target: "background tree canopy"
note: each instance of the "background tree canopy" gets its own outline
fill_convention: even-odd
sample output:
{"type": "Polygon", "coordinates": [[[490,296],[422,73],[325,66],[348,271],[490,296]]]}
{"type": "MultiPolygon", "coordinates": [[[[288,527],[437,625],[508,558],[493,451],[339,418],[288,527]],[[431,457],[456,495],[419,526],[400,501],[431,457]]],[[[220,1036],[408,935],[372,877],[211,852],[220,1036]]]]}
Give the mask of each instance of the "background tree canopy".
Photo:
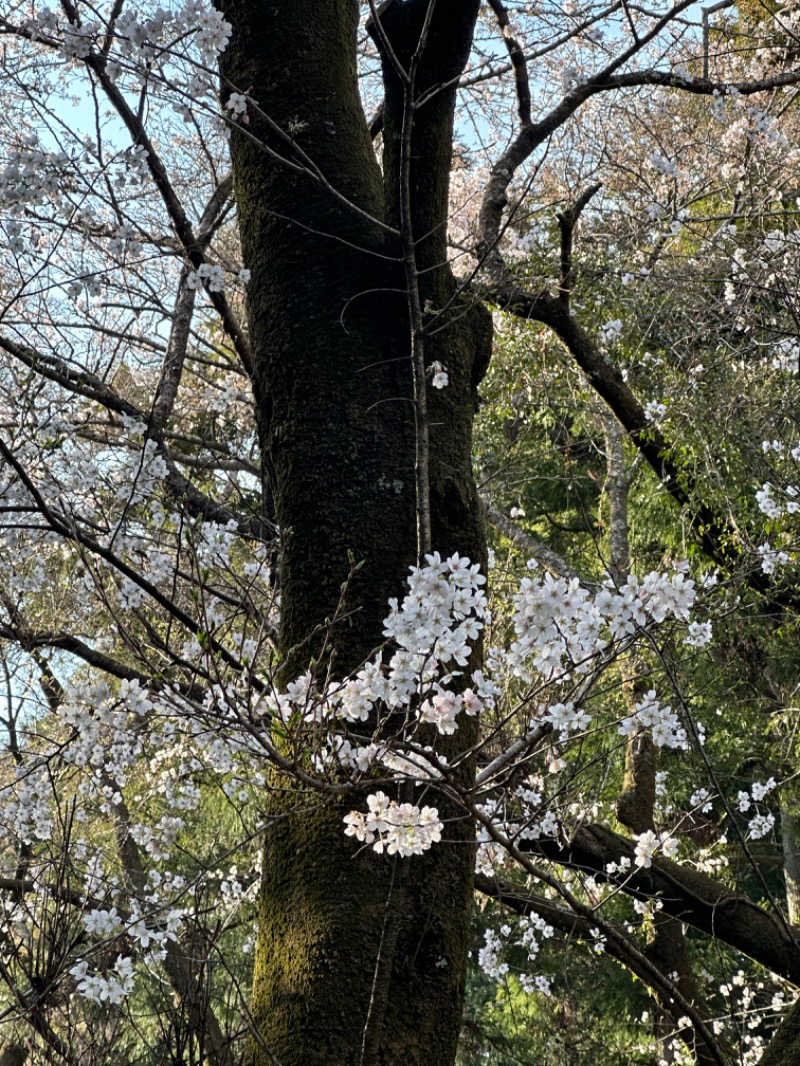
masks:
{"type": "Polygon", "coordinates": [[[47,1063],[248,1066],[536,1066],[795,1063],[800,1055],[800,792],[797,785],[800,450],[799,14],[779,4],[412,0],[90,2],[10,0],[0,12],[4,109],[0,115],[0,901],[0,1066],[47,1063]]]}

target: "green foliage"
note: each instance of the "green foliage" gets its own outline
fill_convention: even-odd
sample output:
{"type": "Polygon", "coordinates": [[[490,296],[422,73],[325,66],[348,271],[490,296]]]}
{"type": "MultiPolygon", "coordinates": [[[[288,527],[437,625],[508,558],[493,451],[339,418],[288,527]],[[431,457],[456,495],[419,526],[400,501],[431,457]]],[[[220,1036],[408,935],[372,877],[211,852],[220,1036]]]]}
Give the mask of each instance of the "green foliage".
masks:
{"type": "Polygon", "coordinates": [[[657,1044],[642,1025],[642,1014],[654,1007],[643,986],[610,959],[581,953],[580,957],[563,945],[556,944],[542,963],[542,968],[555,973],[551,996],[527,994],[513,976],[500,983],[491,982],[474,967],[470,969],[464,1024],[457,1066],[616,1066],[623,1061],[627,1066],[655,1066],[657,1044]]]}

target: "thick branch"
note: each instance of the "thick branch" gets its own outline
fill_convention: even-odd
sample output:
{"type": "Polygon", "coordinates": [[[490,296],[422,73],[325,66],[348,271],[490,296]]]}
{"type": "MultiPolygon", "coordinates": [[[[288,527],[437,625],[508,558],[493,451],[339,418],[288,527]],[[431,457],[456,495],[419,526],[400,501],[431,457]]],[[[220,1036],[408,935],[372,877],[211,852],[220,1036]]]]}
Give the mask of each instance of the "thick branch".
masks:
{"type": "Polygon", "coordinates": [[[613,884],[632,897],[642,900],[658,899],[665,913],[731,946],[795,985],[800,986],[800,943],[787,929],[785,924],[750,900],[704,874],[663,858],[654,859],[650,868],[635,867],[635,848],[629,840],[600,825],[581,827],[566,846],[554,841],[523,842],[520,849],[534,851],[554,862],[590,873],[598,880],[613,884]],[[622,857],[628,859],[631,865],[629,874],[607,874],[608,864],[618,863],[622,857]]]}
{"type": "Polygon", "coordinates": [[[429,327],[431,312],[448,306],[455,288],[447,262],[446,225],[457,83],[468,57],[479,5],[472,0],[415,0],[405,3],[389,0],[374,10],[368,28],[382,57],[384,81],[384,186],[387,217],[399,230],[409,328],[414,400],[415,472],[418,521],[418,553],[424,553],[436,531],[431,529],[432,500],[437,498],[434,424],[445,416],[437,409],[449,400],[459,403],[451,394],[457,389],[452,351],[455,329],[449,324],[450,339],[442,343],[429,327]],[[452,375],[448,396],[438,399],[428,393],[428,372],[443,347],[448,351],[443,361],[452,375]]]}
{"type": "MultiPolygon", "coordinates": [[[[707,556],[723,569],[729,570],[742,559],[739,538],[731,527],[709,507],[693,498],[694,485],[689,476],[680,470],[670,458],[671,447],[656,426],[649,422],[641,403],[622,377],[586,332],[558,299],[543,291],[535,295],[524,292],[508,282],[480,289],[483,296],[505,310],[529,321],[536,321],[549,326],[564,344],[596,393],[605,401],[675,502],[688,510],[694,535],[707,556]]],[[[796,598],[789,593],[773,589],[769,581],[759,571],[746,574],[749,586],[766,597],[777,608],[796,605],[796,598]]]]}
{"type": "Polygon", "coordinates": [[[618,70],[645,46],[658,36],[675,17],[692,5],[693,0],[683,0],[656,22],[648,33],[639,38],[601,71],[575,86],[550,112],[537,122],[526,125],[494,165],[484,193],[480,214],[480,251],[494,279],[503,276],[505,269],[498,246],[502,230],[503,213],[508,201],[508,189],[519,167],[590,98],[602,92],[650,85],[679,89],[698,95],[710,95],[732,91],[743,96],[800,83],[800,69],[767,78],[731,83],[681,77],[670,71],[652,69],[615,74],[618,70]]]}
{"type": "MultiPolygon", "coordinates": [[[[540,916],[567,938],[577,938],[591,942],[596,939],[596,930],[589,918],[579,915],[549,899],[507,882],[478,873],[474,876],[476,890],[523,916],[533,914],[540,916]]],[[[652,987],[649,969],[639,966],[635,956],[626,952],[624,946],[629,935],[619,926],[615,926],[616,937],[607,941],[604,951],[621,963],[647,985],[652,987]]],[[[653,989],[660,994],[662,989],[653,989]]]]}
{"type": "Polygon", "coordinates": [[[527,65],[524,53],[518,40],[513,34],[507,10],[501,0],[488,0],[502,33],[514,74],[520,122],[523,128],[531,124],[531,97],[527,65]]]}
{"type": "Polygon", "coordinates": [[[33,653],[37,648],[48,648],[66,651],[76,656],[89,665],[93,666],[114,677],[130,681],[138,680],[143,685],[151,685],[151,680],[146,674],[131,668],[108,655],[92,648],[80,639],[69,634],[44,632],[28,632],[0,623],[0,639],[16,643],[26,651],[33,653]]]}

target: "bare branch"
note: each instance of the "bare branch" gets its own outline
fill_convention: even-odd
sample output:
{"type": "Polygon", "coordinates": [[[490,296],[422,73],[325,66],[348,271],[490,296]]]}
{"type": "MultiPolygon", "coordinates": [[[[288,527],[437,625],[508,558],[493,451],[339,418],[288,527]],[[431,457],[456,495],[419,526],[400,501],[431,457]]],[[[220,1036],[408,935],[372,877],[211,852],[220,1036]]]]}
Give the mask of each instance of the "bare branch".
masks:
{"type": "MultiPolygon", "coordinates": [[[[180,277],[167,350],[165,355],[160,382],[155,395],[149,420],[149,432],[153,437],[161,434],[171,414],[179,387],[191,333],[191,325],[195,302],[196,289],[189,284],[189,271],[185,266],[180,277]]],[[[197,241],[201,252],[205,252],[213,234],[215,225],[229,198],[232,190],[232,177],[230,173],[215,189],[205,209],[199,225],[197,241]]]]}
{"type": "Polygon", "coordinates": [[[520,44],[513,34],[507,10],[501,0],[488,0],[489,4],[496,16],[509,56],[515,79],[519,118],[522,126],[525,127],[531,125],[531,102],[530,87],[526,59],[520,44]]]}
{"type": "Polygon", "coordinates": [[[598,588],[597,583],[586,580],[564,559],[554,550],[543,542],[530,535],[493,505],[484,497],[483,501],[486,514],[490,522],[517,547],[526,553],[551,572],[570,581],[577,580],[582,587],[592,590],[598,588]]]}

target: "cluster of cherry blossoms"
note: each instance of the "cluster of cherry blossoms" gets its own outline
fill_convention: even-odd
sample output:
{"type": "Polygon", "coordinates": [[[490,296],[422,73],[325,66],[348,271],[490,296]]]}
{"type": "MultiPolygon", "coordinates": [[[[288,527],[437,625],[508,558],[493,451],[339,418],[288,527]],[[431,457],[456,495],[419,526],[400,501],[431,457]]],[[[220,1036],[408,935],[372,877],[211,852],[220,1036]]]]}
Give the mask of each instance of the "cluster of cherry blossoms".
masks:
{"type": "MultiPolygon", "coordinates": [[[[502,980],[510,973],[511,967],[506,957],[515,949],[518,953],[520,948],[527,957],[527,963],[534,963],[540,951],[540,939],[551,939],[554,935],[554,929],[540,915],[524,916],[513,927],[506,923],[502,924],[498,931],[488,927],[484,934],[484,945],[479,949],[478,962],[485,975],[495,980],[502,980]]],[[[552,995],[550,979],[543,975],[535,975],[525,972],[516,972],[515,975],[524,991],[529,993],[538,992],[548,995],[552,995]]]]}
{"type": "Polygon", "coordinates": [[[442,823],[439,818],[437,809],[428,806],[422,807],[389,799],[383,792],[379,791],[367,797],[368,813],[350,812],[344,819],[346,825],[345,834],[372,846],[377,853],[397,854],[403,857],[421,854],[441,839],[442,823]]]}
{"type": "Polygon", "coordinates": [[[226,48],[233,29],[221,13],[204,0],[184,0],[183,4],[167,10],[158,6],[150,17],[134,10],[125,11],[117,21],[114,28],[120,54],[126,57],[143,59],[152,63],[162,49],[160,46],[167,34],[176,38],[185,35],[193,35],[194,41],[206,63],[210,66],[226,48]]]}
{"type": "Polygon", "coordinates": [[[82,960],[70,969],[70,973],[75,978],[77,990],[83,997],[100,1005],[107,1004],[119,1004],[129,997],[133,990],[135,975],[133,959],[128,956],[118,955],[110,971],[103,972],[95,971],[90,973],[88,961],[82,960]]]}
{"type": "Polygon", "coordinates": [[[677,716],[669,705],[664,705],[658,700],[655,690],[651,689],[634,708],[634,713],[623,720],[619,728],[620,735],[629,736],[645,730],[649,731],[654,744],[658,747],[667,747],[687,750],[689,746],[686,731],[681,725],[677,716]]]}
{"type": "Polygon", "coordinates": [[[760,511],[770,518],[779,519],[785,514],[796,514],[800,509],[800,490],[795,485],[787,485],[782,490],[766,482],[755,494],[760,511]]]}
{"type": "Polygon", "coordinates": [[[26,136],[27,143],[21,148],[12,149],[0,174],[0,205],[12,211],[18,212],[41,206],[55,194],[63,195],[65,187],[70,184],[74,166],[73,162],[64,151],[49,151],[41,146],[35,133],[26,136]]]}
{"type": "MultiPolygon", "coordinates": [[[[239,810],[254,787],[263,789],[264,779],[239,738],[239,751],[229,736],[221,736],[218,720],[210,731],[197,711],[168,688],[159,694],[135,680],[123,680],[118,686],[78,679],[65,686],[49,735],[25,751],[15,778],[0,789],[0,822],[11,832],[5,844],[42,845],[64,828],[56,816],[63,802],[58,778],[52,772],[54,756],[62,761],[75,785],[70,790],[70,870],[77,891],[81,885],[87,902],[81,916],[86,939],[103,951],[90,951],[69,969],[79,995],[101,1006],[120,1004],[131,995],[138,972],[161,963],[185,925],[185,900],[197,887],[175,873],[154,868],[144,871],[135,895],[125,889],[114,860],[98,843],[99,817],[124,825],[127,851],[137,851],[143,865],[174,860],[176,844],[201,800],[200,780],[210,771],[225,778],[225,793],[239,810]],[[131,773],[132,766],[147,767],[144,778],[131,773]],[[88,823],[87,839],[79,837],[79,826],[88,823]]],[[[202,876],[221,879],[221,894],[215,892],[215,908],[233,914],[249,890],[233,869],[211,872],[202,876]]],[[[29,918],[23,904],[5,907],[5,920],[21,924],[29,918]]]]}
{"type": "Polygon", "coordinates": [[[455,693],[446,686],[468,664],[474,642],[478,639],[487,618],[486,598],[482,588],[486,579],[468,559],[455,555],[443,561],[438,552],[426,556],[426,566],[411,568],[408,593],[401,604],[390,599],[390,613],[385,620],[384,634],[395,650],[385,665],[380,655],[344,682],[329,684],[324,694],[316,694],[310,673],[289,684],[284,693],[274,696],[267,704],[274,715],[286,723],[342,720],[354,724],[367,721],[378,705],[388,712],[411,708],[420,723],[434,724],[441,735],[455,732],[459,714],[476,715],[493,692],[479,671],[472,672],[473,687],[455,693]]]}
{"type": "Polygon", "coordinates": [[[117,474],[118,486],[116,493],[116,498],[131,505],[144,502],[152,496],[158,483],[164,480],[168,473],[167,465],[155,441],[148,439],[144,443],[141,451],[129,451],[120,462],[117,474]]]}
{"type": "MultiPolygon", "coordinates": [[[[769,793],[777,787],[777,783],[774,777],[770,777],[766,782],[752,782],[749,791],[740,790],[737,795],[737,806],[740,813],[749,813],[753,805],[761,803],[769,793]]],[[[752,840],[760,839],[769,835],[775,826],[775,816],[770,812],[763,812],[756,807],[755,813],[750,817],[748,825],[748,835],[752,840]]]]}
{"type": "MultiPolygon", "coordinates": [[[[574,672],[580,674],[590,672],[596,656],[610,648],[614,642],[633,637],[649,624],[660,624],[669,619],[687,622],[696,599],[695,583],[680,569],[671,574],[651,572],[641,580],[631,574],[619,588],[609,583],[594,593],[582,585],[577,578],[571,580],[546,574],[543,578],[524,578],[514,600],[514,626],[517,638],[508,651],[507,660],[518,677],[530,682],[533,671],[548,680],[567,679],[574,672]]],[[[690,635],[696,647],[708,642],[711,636],[710,625],[706,628],[693,630],[690,635]]]]}
{"type": "Polygon", "coordinates": [[[25,19],[22,28],[34,39],[58,47],[64,58],[70,61],[87,59],[94,50],[110,39],[115,44],[115,59],[108,64],[113,77],[119,73],[121,63],[140,64],[151,69],[159,64],[168,48],[186,37],[193,41],[205,65],[211,67],[226,47],[233,29],[221,13],[205,0],[183,0],[183,3],[153,9],[150,14],[132,9],[124,11],[117,17],[111,27],[98,20],[73,21],[51,8],[43,7],[25,19]]]}
{"type": "MultiPolygon", "coordinates": [[[[783,541],[782,545],[767,540],[756,547],[762,571],[768,575],[774,575],[789,563],[793,556],[789,530],[786,519],[800,513],[800,488],[787,480],[781,486],[765,481],[754,493],[759,511],[769,520],[769,531],[783,541]]],[[[762,450],[766,456],[774,456],[776,462],[791,460],[796,472],[796,466],[800,460],[800,442],[790,449],[781,441],[776,439],[762,441],[762,450]]]]}
{"type": "Polygon", "coordinates": [[[678,852],[678,841],[667,832],[656,833],[649,830],[636,836],[635,857],[635,866],[643,868],[650,868],[652,864],[652,859],[657,852],[667,858],[673,858],[678,852]]]}
{"type": "Polygon", "coordinates": [[[385,621],[384,636],[400,649],[391,662],[405,674],[410,668],[414,675],[422,674],[443,664],[455,663],[462,667],[467,664],[472,644],[478,637],[487,616],[486,596],[482,589],[486,582],[478,564],[472,564],[468,558],[454,555],[444,561],[438,552],[426,556],[425,567],[412,567],[408,583],[409,591],[400,605],[396,599],[389,600],[390,613],[385,621]]]}
{"type": "MultiPolygon", "coordinates": [[[[480,671],[473,671],[466,686],[461,674],[489,616],[479,567],[456,555],[443,561],[438,553],[426,557],[426,566],[412,568],[408,593],[401,603],[394,599],[383,631],[394,651],[386,665],[380,655],[350,678],[316,695],[310,673],[297,680],[273,700],[275,714],[283,721],[365,723],[375,714],[401,710],[411,713],[411,726],[404,735],[405,750],[394,751],[391,742],[374,740],[358,744],[353,737],[330,733],[317,766],[332,762],[362,774],[377,764],[403,778],[429,782],[445,771],[447,763],[429,748],[413,744],[414,724],[435,726],[439,736],[455,733],[461,714],[472,716],[493,705],[500,688],[480,671]]],[[[573,674],[586,675],[597,667],[598,657],[615,655],[626,641],[632,641],[643,629],[671,621],[685,624],[688,644],[701,647],[711,639],[711,624],[692,621],[690,612],[696,601],[695,583],[680,568],[669,574],[649,573],[642,581],[631,575],[620,588],[609,584],[591,592],[576,580],[545,576],[524,578],[514,601],[513,625],[516,639],[509,648],[490,650],[490,665],[531,683],[535,673],[541,681],[562,683],[573,674]]],[[[688,748],[687,734],[675,713],[650,690],[618,728],[623,737],[647,730],[658,747],[688,748]]],[[[542,725],[558,731],[562,742],[589,726],[592,718],[581,704],[571,700],[541,706],[529,725],[535,736],[542,725]]],[[[558,822],[551,810],[540,818],[531,811],[509,832],[533,839],[556,832],[558,822]]],[[[370,843],[364,814],[348,814],[351,835],[358,826],[360,839],[370,843]]],[[[556,759],[551,771],[556,772],[564,762],[556,759]]]]}
{"type": "Polygon", "coordinates": [[[446,388],[449,383],[449,376],[446,368],[440,361],[434,361],[428,369],[431,375],[431,384],[433,388],[440,390],[446,388]]]}
{"type": "Polygon", "coordinates": [[[187,278],[187,284],[192,288],[198,288],[204,284],[209,292],[222,292],[225,282],[225,273],[222,267],[217,264],[211,264],[203,263],[198,266],[197,271],[190,272],[187,278]]]}
{"type": "MultiPolygon", "coordinates": [[[[156,923],[148,923],[135,909],[125,921],[115,907],[108,909],[89,910],[83,914],[83,924],[89,937],[107,940],[125,936],[143,952],[149,963],[160,961],[166,956],[167,942],[176,942],[183,918],[179,910],[171,909],[164,919],[156,923]]],[[[119,1004],[129,997],[133,990],[136,974],[135,960],[132,956],[119,954],[109,970],[93,969],[85,958],[69,969],[80,995],[98,1004],[119,1004]]]]}
{"type": "MultiPolygon", "coordinates": [[[[385,622],[384,634],[396,649],[383,673],[379,657],[330,696],[329,705],[334,714],[350,722],[365,721],[380,700],[390,711],[415,707],[418,723],[434,725],[439,735],[455,733],[459,714],[477,715],[494,691],[478,670],[472,674],[473,687],[456,693],[446,686],[461,672],[454,667],[466,667],[475,641],[479,636],[489,615],[483,588],[486,579],[467,558],[454,555],[443,561],[438,552],[426,556],[426,566],[410,568],[409,591],[402,601],[390,600],[390,613],[385,622]]],[[[418,809],[403,803],[394,816],[413,829],[410,843],[392,849],[402,855],[419,853],[438,840],[441,828],[435,808],[418,809]]],[[[374,827],[374,812],[382,818],[395,809],[381,792],[368,797],[369,816],[353,812],[346,816],[347,832],[381,850],[393,848],[374,827]]],[[[399,760],[377,745],[371,752],[386,765],[419,778],[420,762],[426,762],[426,752],[400,753],[399,760]]],[[[352,761],[354,751],[349,745],[345,752],[340,745],[338,753],[352,761]]],[[[423,768],[422,778],[431,776],[431,771],[423,768]]]]}

